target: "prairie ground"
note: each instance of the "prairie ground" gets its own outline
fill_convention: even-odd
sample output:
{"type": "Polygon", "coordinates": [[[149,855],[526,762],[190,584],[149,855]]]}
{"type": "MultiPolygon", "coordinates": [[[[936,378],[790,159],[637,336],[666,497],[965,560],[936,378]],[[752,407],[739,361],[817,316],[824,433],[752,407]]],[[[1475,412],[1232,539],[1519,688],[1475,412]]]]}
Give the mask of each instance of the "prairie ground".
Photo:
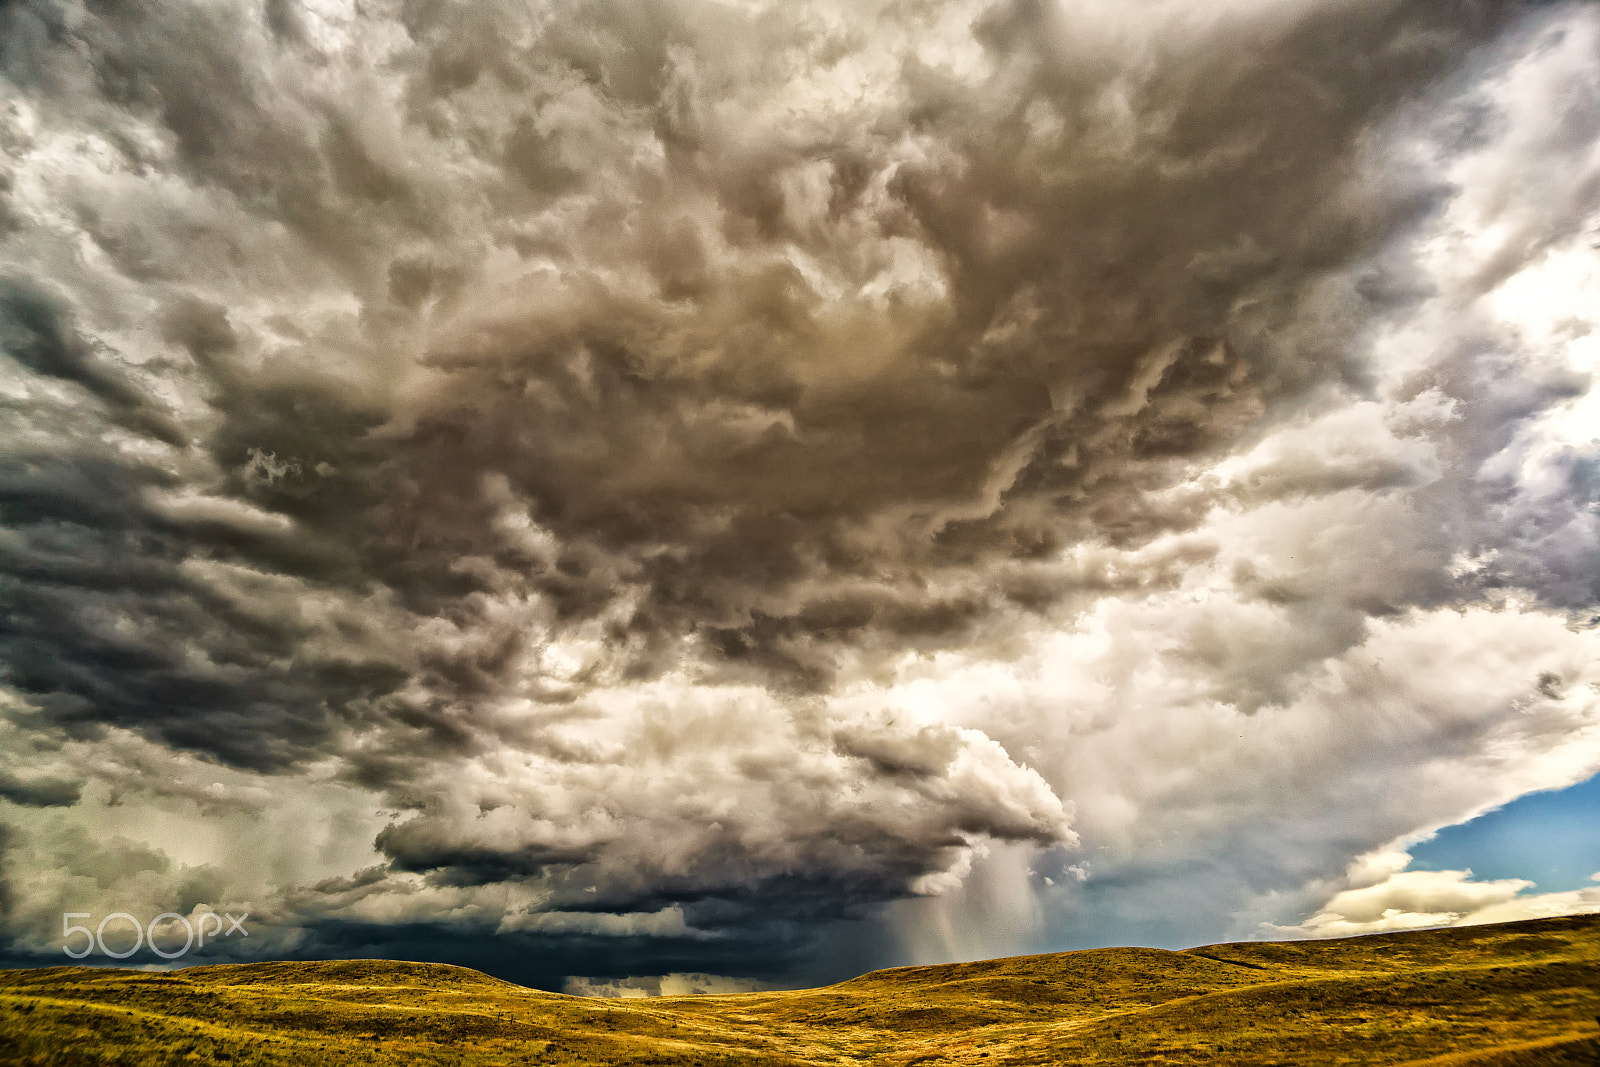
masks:
{"type": "Polygon", "coordinates": [[[1282,1065],[1401,1064],[1434,1067],[1600,1065],[1600,916],[1574,916],[1500,925],[1319,941],[1225,944],[1175,952],[1138,948],[1106,949],[882,971],[820,989],[627,1001],[576,998],[526,989],[462,967],[372,960],[208,966],[165,972],[73,967],[0,971],[0,1063],[52,1065],[435,1065],[558,1064],[588,1067],[737,1067],[741,1065],[1149,1065],[1157,1064],[1282,1065]]]}

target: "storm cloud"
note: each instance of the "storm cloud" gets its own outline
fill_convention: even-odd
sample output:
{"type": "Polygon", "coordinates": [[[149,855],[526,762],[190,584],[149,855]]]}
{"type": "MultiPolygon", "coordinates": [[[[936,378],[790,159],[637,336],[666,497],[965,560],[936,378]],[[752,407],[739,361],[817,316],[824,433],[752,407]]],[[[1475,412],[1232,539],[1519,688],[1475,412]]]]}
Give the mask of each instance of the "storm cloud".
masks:
{"type": "MultiPolygon", "coordinates": [[[[1347,902],[1382,898],[1361,867],[1475,811],[1600,771],[1594,284],[1600,280],[1600,17],[1592,3],[1372,0],[776,4],[719,2],[111,4],[20,1],[0,9],[0,664],[4,686],[5,935],[16,958],[54,958],[60,911],[246,907],[262,926],[244,951],[282,955],[407,954],[478,964],[556,988],[667,988],[673,975],[794,980],[887,962],[1093,943],[1320,930],[1347,902]]],[[[1520,887],[1433,880],[1463,900],[1504,905],[1520,887]]]]}

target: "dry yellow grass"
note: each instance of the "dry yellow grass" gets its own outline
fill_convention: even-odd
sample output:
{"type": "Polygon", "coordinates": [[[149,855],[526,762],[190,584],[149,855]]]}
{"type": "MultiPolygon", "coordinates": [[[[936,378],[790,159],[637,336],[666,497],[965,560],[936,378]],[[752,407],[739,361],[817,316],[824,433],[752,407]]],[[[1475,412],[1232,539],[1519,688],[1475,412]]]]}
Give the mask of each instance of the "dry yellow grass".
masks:
{"type": "Polygon", "coordinates": [[[1148,949],[1109,949],[875,972],[835,986],[812,990],[626,1001],[573,998],[533,991],[460,967],[371,961],[197,967],[168,973],[70,967],[0,972],[0,1061],[6,1064],[447,1065],[539,1064],[729,1067],[740,1065],[910,1065],[1135,1064],[1301,1065],[1388,1064],[1470,1067],[1600,1064],[1600,916],[1314,942],[1243,943],[1172,952],[1148,949]]]}

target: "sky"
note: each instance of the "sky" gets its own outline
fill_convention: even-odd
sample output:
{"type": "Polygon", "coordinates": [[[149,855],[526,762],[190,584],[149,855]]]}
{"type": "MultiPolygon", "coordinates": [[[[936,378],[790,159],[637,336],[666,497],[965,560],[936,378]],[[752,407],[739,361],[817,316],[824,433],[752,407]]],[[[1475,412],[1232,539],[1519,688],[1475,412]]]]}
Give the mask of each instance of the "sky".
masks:
{"type": "Polygon", "coordinates": [[[1587,887],[1600,863],[1600,776],[1565,790],[1530,795],[1507,806],[1445,830],[1411,849],[1412,867],[1427,870],[1470,869],[1480,878],[1495,879],[1525,877],[1534,881],[1540,889],[1570,891],[1587,887]]]}
{"type": "Polygon", "coordinates": [[[1327,936],[1600,910],[1594,835],[1600,725],[1600,5],[1523,0],[360,0],[9,0],[0,11],[0,965],[62,964],[64,915],[248,913],[247,937],[216,938],[179,961],[385,957],[457,962],[544,988],[609,995],[813,984],[884,966],[1099,946],[1327,936]]]}

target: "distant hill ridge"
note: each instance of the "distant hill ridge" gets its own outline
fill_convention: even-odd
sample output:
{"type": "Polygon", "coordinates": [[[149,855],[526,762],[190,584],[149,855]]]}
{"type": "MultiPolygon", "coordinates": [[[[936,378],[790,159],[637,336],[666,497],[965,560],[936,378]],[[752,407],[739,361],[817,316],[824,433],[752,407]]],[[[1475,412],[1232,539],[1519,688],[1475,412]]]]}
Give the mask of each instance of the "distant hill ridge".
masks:
{"type": "Polygon", "coordinates": [[[378,986],[413,985],[507,986],[521,991],[526,988],[467,967],[447,964],[367,959],[327,961],[276,961],[241,964],[225,964],[191,967],[168,973],[192,981],[225,984],[289,983],[294,984],[353,984],[378,986]]]}
{"type": "Polygon", "coordinates": [[[1572,916],[1490,926],[1417,931],[1335,940],[1207,945],[1181,952],[1142,948],[1105,949],[882,970],[820,989],[642,1000],[584,999],[532,990],[459,966],[373,960],[249,963],[157,972],[69,967],[0,971],[0,1064],[393,1064],[484,1065],[522,1063],[712,1067],[739,1065],[1146,1064],[1409,1064],[1415,1067],[1559,1067],[1600,1062],[1600,916],[1572,916]]]}

